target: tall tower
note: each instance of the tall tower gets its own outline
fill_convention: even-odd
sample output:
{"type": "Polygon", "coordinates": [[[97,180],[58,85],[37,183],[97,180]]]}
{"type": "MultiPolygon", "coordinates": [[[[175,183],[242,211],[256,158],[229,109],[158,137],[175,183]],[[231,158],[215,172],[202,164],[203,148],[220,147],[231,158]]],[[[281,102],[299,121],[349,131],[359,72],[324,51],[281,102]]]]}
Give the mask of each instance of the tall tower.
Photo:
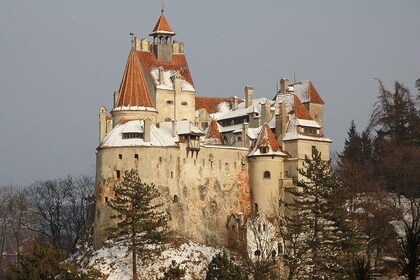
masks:
{"type": "Polygon", "coordinates": [[[172,53],[173,51],[172,46],[172,42],[173,44],[172,37],[176,34],[172,30],[167,20],[163,13],[163,8],[161,15],[153,30],[150,34],[153,38],[152,49],[158,60],[164,62],[172,62],[172,53]]]}
{"type": "Polygon", "coordinates": [[[272,214],[271,210],[278,199],[280,192],[280,181],[283,177],[283,160],[286,156],[286,154],[282,152],[280,147],[274,134],[266,122],[262,127],[257,139],[254,147],[248,156],[249,166],[249,174],[251,190],[251,203],[253,212],[262,211],[269,215],[272,214]]]}

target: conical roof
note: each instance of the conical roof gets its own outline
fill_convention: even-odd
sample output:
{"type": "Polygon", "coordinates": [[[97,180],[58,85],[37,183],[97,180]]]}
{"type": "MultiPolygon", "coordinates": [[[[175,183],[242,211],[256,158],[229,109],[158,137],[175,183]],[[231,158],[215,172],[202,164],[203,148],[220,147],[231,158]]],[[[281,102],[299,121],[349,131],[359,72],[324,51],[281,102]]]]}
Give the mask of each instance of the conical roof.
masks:
{"type": "Polygon", "coordinates": [[[122,106],[134,106],[153,107],[153,103],[149,89],[147,85],[140,60],[135,50],[133,48],[129,55],[123,77],[120,87],[119,91],[120,95],[118,102],[117,107],[122,106]]]}
{"type": "Polygon", "coordinates": [[[260,132],[256,141],[256,143],[254,147],[248,156],[253,156],[276,155],[285,156],[285,155],[281,150],[281,148],[275,136],[266,122],[261,128],[260,132]]]}
{"type": "Polygon", "coordinates": [[[150,32],[150,36],[165,35],[175,35],[175,32],[173,32],[166,18],[163,13],[162,13],[157,22],[152,32],[151,34],[150,32]]]}

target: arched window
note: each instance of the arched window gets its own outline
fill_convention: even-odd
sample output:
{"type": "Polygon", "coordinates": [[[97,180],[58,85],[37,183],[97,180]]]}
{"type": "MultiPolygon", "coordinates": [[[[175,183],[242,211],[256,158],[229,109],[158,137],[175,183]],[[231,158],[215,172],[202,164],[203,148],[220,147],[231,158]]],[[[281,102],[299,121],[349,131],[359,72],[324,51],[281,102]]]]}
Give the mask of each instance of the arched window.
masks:
{"type": "Polygon", "coordinates": [[[188,106],[188,103],[185,101],[184,100],[181,104],[181,105],[186,106],[188,106]]]}
{"type": "Polygon", "coordinates": [[[265,171],[264,170],[263,179],[271,179],[271,173],[269,171],[265,171]]]}
{"type": "Polygon", "coordinates": [[[174,195],[173,200],[174,203],[177,203],[179,200],[178,196],[176,195],[174,195]]]}

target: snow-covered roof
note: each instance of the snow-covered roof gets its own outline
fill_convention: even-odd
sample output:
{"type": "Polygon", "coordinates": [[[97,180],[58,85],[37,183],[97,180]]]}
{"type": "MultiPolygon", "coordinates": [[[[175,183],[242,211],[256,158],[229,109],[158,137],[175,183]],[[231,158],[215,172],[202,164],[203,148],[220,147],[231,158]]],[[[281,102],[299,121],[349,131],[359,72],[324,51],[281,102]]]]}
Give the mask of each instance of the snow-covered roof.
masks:
{"type": "Polygon", "coordinates": [[[282,156],[286,156],[286,154],[281,151],[281,148],[277,141],[277,140],[267,123],[262,126],[254,147],[252,150],[248,155],[249,157],[254,156],[275,156],[273,155],[282,156]]]}
{"type": "Polygon", "coordinates": [[[150,127],[150,142],[145,142],[143,138],[123,138],[123,133],[144,133],[144,120],[130,120],[132,121],[122,122],[116,125],[111,131],[103,140],[99,147],[99,148],[110,147],[140,146],[147,146],[176,147],[177,145],[173,137],[169,134],[152,124],[150,127]]]}
{"type": "MultiPolygon", "coordinates": [[[[191,121],[187,120],[183,120],[179,121],[176,121],[176,133],[179,135],[191,134],[200,135],[204,135],[204,132],[199,128],[194,125],[191,121]]],[[[159,125],[160,129],[164,131],[170,135],[172,134],[172,122],[161,122],[159,125]]]]}
{"type": "Polygon", "coordinates": [[[291,140],[295,140],[299,139],[304,140],[309,140],[325,142],[332,142],[331,139],[324,137],[320,134],[319,136],[307,135],[299,133],[298,128],[298,127],[302,125],[298,124],[303,121],[299,119],[298,119],[294,116],[292,116],[289,120],[289,121],[286,132],[283,138],[283,141],[291,140]]]}
{"type": "MultiPolygon", "coordinates": [[[[253,99],[253,105],[249,106],[250,107],[245,107],[245,102],[243,102],[238,105],[238,109],[234,110],[224,110],[220,112],[217,112],[213,114],[212,115],[213,118],[219,121],[222,120],[235,118],[243,116],[246,116],[251,113],[260,113],[261,111],[261,103],[266,102],[267,98],[259,98],[257,99],[253,99]]],[[[270,103],[273,104],[275,102],[270,100],[270,103]]]]}
{"type": "Polygon", "coordinates": [[[297,125],[302,126],[308,127],[321,128],[321,127],[317,122],[313,120],[297,119],[297,125]]]}
{"type": "MultiPolygon", "coordinates": [[[[173,77],[177,72],[177,70],[171,69],[163,69],[163,82],[159,81],[159,69],[158,67],[154,67],[151,71],[151,76],[152,76],[157,88],[159,89],[174,90],[173,77]]],[[[182,77],[181,84],[181,90],[186,91],[195,91],[193,85],[184,79],[182,77]]]]}

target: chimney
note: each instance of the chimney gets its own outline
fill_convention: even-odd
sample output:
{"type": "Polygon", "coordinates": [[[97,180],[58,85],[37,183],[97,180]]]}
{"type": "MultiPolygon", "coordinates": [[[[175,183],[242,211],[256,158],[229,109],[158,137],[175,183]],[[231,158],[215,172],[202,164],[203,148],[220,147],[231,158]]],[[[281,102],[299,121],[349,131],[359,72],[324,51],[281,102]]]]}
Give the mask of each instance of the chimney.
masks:
{"type": "Polygon", "coordinates": [[[233,99],[232,110],[234,111],[238,109],[238,97],[234,96],[233,99]]]}
{"type": "Polygon", "coordinates": [[[160,85],[164,84],[164,71],[163,67],[159,67],[158,69],[159,73],[159,84],[162,84],[160,85]]]}
{"type": "Polygon", "coordinates": [[[118,92],[114,92],[114,108],[117,107],[118,102],[120,97],[120,93],[118,92]]]}
{"type": "Polygon", "coordinates": [[[248,138],[247,133],[248,135],[249,124],[246,122],[243,123],[242,132],[242,145],[243,147],[247,147],[248,149],[249,143],[247,140],[247,136],[248,138]]]}
{"type": "Polygon", "coordinates": [[[150,140],[150,132],[151,120],[149,119],[145,119],[144,122],[144,135],[143,135],[145,143],[146,142],[150,142],[151,138],[150,140]]]}
{"type": "Polygon", "coordinates": [[[283,102],[279,104],[279,112],[276,116],[276,126],[275,131],[276,129],[276,135],[279,143],[281,144],[282,141],[286,130],[286,110],[285,103],[283,100],[283,102]]]}
{"type": "Polygon", "coordinates": [[[249,108],[248,107],[252,106],[253,100],[253,90],[252,86],[246,86],[244,92],[245,90],[245,108],[249,108]]]}
{"type": "Polygon", "coordinates": [[[266,100],[261,105],[261,110],[260,125],[262,125],[267,122],[269,122],[271,118],[270,103],[268,99],[266,100]]]}
{"type": "Polygon", "coordinates": [[[288,90],[289,82],[287,78],[281,78],[280,81],[280,93],[286,93],[288,90]]]}
{"type": "Polygon", "coordinates": [[[172,137],[176,137],[177,133],[177,127],[176,120],[174,119],[170,122],[172,122],[172,129],[171,133],[172,137]]]}

